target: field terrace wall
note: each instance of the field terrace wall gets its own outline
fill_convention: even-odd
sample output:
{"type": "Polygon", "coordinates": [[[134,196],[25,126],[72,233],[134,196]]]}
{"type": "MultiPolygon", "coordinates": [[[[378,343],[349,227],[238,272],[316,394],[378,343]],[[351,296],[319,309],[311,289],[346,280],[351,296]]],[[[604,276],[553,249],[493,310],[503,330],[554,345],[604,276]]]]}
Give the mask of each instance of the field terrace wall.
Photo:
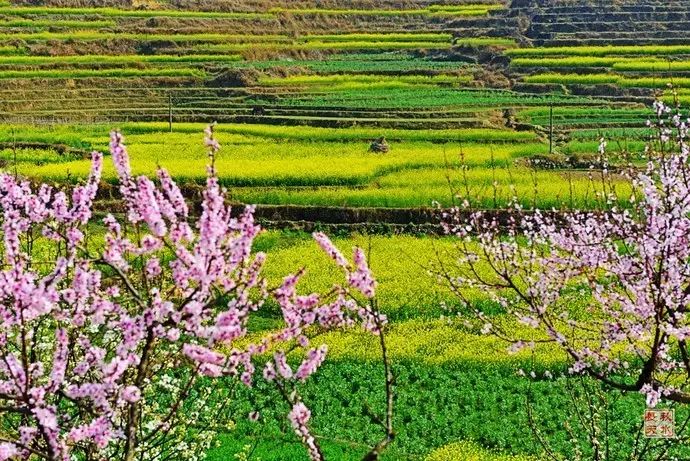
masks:
{"type": "Polygon", "coordinates": [[[535,46],[617,45],[658,44],[680,44],[687,43],[686,32],[690,26],[690,3],[682,0],[618,0],[614,1],[588,0],[557,1],[553,0],[514,0],[510,6],[512,15],[522,17],[525,36],[531,40],[535,46]]]}
{"type": "Polygon", "coordinates": [[[637,102],[648,105],[655,97],[672,98],[666,88],[671,82],[679,92],[681,103],[687,103],[690,90],[690,48],[687,44],[686,32],[690,26],[690,5],[687,1],[631,0],[608,1],[580,0],[563,1],[553,0],[515,0],[511,3],[509,16],[517,19],[523,37],[521,49],[506,51],[510,58],[509,73],[516,89],[523,91],[555,91],[609,98],[619,101],[637,102]]]}
{"type": "Polygon", "coordinates": [[[421,8],[431,5],[447,5],[480,4],[492,5],[499,4],[505,5],[510,0],[222,0],[168,0],[164,1],[152,0],[12,0],[12,4],[24,6],[85,7],[111,7],[148,9],[165,8],[174,8],[183,10],[226,11],[244,12],[267,11],[277,8],[294,9],[312,8],[333,9],[401,9],[421,8]]]}

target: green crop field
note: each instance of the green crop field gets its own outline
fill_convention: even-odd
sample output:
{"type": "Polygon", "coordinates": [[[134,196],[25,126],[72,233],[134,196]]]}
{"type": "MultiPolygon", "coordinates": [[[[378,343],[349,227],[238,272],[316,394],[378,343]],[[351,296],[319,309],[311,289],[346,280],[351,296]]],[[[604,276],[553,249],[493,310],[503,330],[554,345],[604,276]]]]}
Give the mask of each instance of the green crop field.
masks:
{"type": "MultiPolygon", "coordinates": [[[[365,248],[378,285],[377,305],[391,319],[386,338],[395,376],[395,439],[380,458],[386,461],[616,461],[631,458],[646,401],[636,392],[614,392],[591,379],[570,375],[571,358],[512,316],[480,289],[468,289],[466,305],[433,273],[445,265],[459,264],[456,239],[445,236],[437,221],[440,211],[469,200],[472,206],[501,214],[511,204],[547,210],[597,210],[602,204],[623,205],[635,192],[621,167],[643,168],[645,147],[654,132],[647,125],[655,98],[690,106],[690,47],[686,38],[690,7],[679,1],[620,0],[602,8],[587,0],[251,0],[0,0],[0,170],[67,189],[82,183],[89,172],[91,151],[107,152],[97,211],[122,212],[116,170],[107,156],[110,130],[120,130],[126,139],[134,173],[154,178],[157,166],[166,167],[191,202],[198,205],[209,159],[202,132],[213,121],[220,148],[214,167],[232,205],[256,204],[262,230],[254,250],[267,252],[266,273],[269,285],[277,286],[285,275],[306,268],[299,292],[326,292],[343,277],[310,237],[309,232],[323,229],[343,251],[358,245],[365,248]],[[591,443],[569,396],[575,387],[603,392],[607,399],[609,445],[605,457],[575,447],[591,443]],[[495,323],[538,342],[534,348],[511,355],[508,342],[476,331],[474,308],[487,313],[495,323]],[[533,431],[535,424],[550,444],[549,454],[533,431]],[[606,162],[597,154],[602,137],[608,144],[606,162]]],[[[304,400],[312,410],[312,426],[328,460],[360,460],[382,434],[367,408],[382,409],[384,394],[377,338],[358,330],[337,330],[317,337],[330,348],[326,362],[304,386],[304,400]]],[[[298,461],[309,457],[285,416],[290,408],[276,407],[277,390],[259,376],[253,389],[233,386],[231,402],[214,402],[234,416],[207,453],[195,453],[197,461],[298,461]],[[255,409],[261,416],[257,422],[246,418],[255,409]]],[[[273,331],[283,326],[278,306],[271,300],[252,322],[251,332],[273,331]]],[[[664,459],[690,459],[687,443],[678,445],[664,459]]],[[[583,291],[565,312],[581,312],[590,295],[583,291]]],[[[0,437],[20,419],[6,421],[0,408],[0,437]]],[[[677,422],[690,415],[686,407],[679,406],[677,422]]],[[[92,238],[102,239],[103,229],[97,224],[92,238]]]]}
{"type": "MultiPolygon", "coordinates": [[[[301,205],[382,207],[427,207],[435,201],[449,205],[455,200],[449,189],[449,179],[457,191],[467,186],[478,201],[488,207],[496,206],[492,184],[497,180],[501,183],[498,198],[499,205],[507,203],[515,191],[528,203],[533,200],[534,180],[539,184],[538,204],[543,207],[557,206],[564,202],[586,207],[589,199],[594,200],[598,186],[585,175],[570,175],[562,172],[540,171],[535,172],[520,166],[516,161],[528,155],[548,153],[548,148],[529,133],[517,133],[505,130],[388,130],[393,151],[387,155],[368,152],[368,140],[376,135],[376,131],[366,129],[286,128],[255,124],[251,129],[238,125],[218,126],[219,139],[225,151],[218,159],[217,166],[221,181],[228,187],[233,198],[246,203],[301,205]],[[459,169],[463,165],[469,168],[466,186],[459,169]],[[287,149],[292,153],[288,158],[281,152],[287,149]]],[[[191,133],[199,132],[201,125],[181,125],[175,133],[161,132],[161,125],[122,125],[130,144],[135,172],[146,174],[154,171],[156,165],[163,165],[181,182],[202,183],[205,177],[204,166],[207,161],[204,150],[191,133]],[[169,152],[177,152],[176,156],[170,159],[169,152]]],[[[64,143],[80,149],[104,149],[107,138],[95,134],[106,127],[91,127],[87,130],[69,127],[57,131],[7,125],[0,127],[0,141],[12,139],[22,142],[64,143]]],[[[46,151],[33,162],[30,155],[22,154],[17,157],[18,170],[33,178],[63,181],[84,176],[89,171],[89,161],[46,151]]],[[[114,170],[107,168],[105,180],[114,180],[114,170]]],[[[6,150],[2,159],[13,162],[12,151],[6,150]]]]}

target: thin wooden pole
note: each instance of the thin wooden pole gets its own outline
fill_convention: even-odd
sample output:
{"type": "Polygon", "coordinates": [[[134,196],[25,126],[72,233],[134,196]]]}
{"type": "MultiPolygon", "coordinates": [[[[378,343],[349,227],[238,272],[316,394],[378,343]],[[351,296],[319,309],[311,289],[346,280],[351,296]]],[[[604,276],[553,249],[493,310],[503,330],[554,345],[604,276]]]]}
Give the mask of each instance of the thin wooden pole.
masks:
{"type": "Polygon", "coordinates": [[[172,134],[173,130],[173,109],[172,96],[172,92],[169,92],[169,130],[172,134]]]}
{"type": "Polygon", "coordinates": [[[553,125],[553,104],[551,104],[550,107],[550,114],[549,121],[550,119],[549,138],[549,152],[551,156],[553,153],[553,132],[554,134],[553,125]]]}

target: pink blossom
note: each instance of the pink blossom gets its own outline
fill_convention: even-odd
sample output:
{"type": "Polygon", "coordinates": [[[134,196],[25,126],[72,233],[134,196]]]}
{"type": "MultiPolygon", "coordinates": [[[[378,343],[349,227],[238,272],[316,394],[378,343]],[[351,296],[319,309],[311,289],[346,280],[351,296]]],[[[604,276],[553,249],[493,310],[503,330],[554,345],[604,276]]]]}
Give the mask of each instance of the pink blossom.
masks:
{"type": "Polygon", "coordinates": [[[135,386],[129,386],[124,388],[122,392],[122,399],[127,402],[132,403],[138,402],[141,398],[141,392],[139,388],[135,386]]]}
{"type": "Polygon", "coordinates": [[[8,443],[0,443],[0,461],[4,461],[9,460],[14,457],[18,454],[18,449],[14,444],[8,443]]]}
{"type": "MultiPolygon", "coordinates": [[[[107,457],[135,446],[135,457],[150,450],[176,451],[166,433],[187,434],[174,425],[214,430],[217,410],[200,406],[197,390],[217,378],[234,379],[252,387],[258,369],[273,384],[296,388],[319,368],[326,356],[325,345],[308,351],[295,372],[288,363],[285,348],[304,350],[310,345],[305,333],[315,324],[322,330],[360,325],[369,328],[380,320],[370,306],[360,306],[346,287],[337,287],[326,296],[297,292],[300,273],[287,276],[280,288],[271,290],[262,272],[266,254],[252,254],[253,243],[261,230],[254,220],[254,208],[250,206],[234,215],[211,165],[201,200],[201,216],[193,218],[178,186],[164,169],[157,172],[158,181],[133,176],[122,134],[111,132],[110,149],[126,213],[120,219],[108,214],[103,221],[106,231],[102,244],[87,237],[103,165],[103,155],[94,152],[89,178],[69,194],[44,184],[35,188],[30,182],[9,174],[0,174],[0,204],[2,243],[0,278],[0,323],[0,394],[5,405],[21,417],[3,433],[8,442],[0,444],[0,461],[28,457],[22,447],[37,445],[51,452],[50,459],[60,460],[107,457]],[[275,300],[286,322],[283,329],[249,335],[248,321],[270,299],[275,300]],[[164,392],[184,398],[180,405],[159,405],[144,396],[164,392]],[[38,262],[23,243],[44,235],[38,262]]],[[[373,297],[375,282],[361,251],[356,251],[353,269],[324,235],[316,239],[329,248],[335,260],[351,276],[350,287],[373,297]]],[[[309,410],[297,404],[290,415],[313,459],[320,459],[318,445],[308,431],[309,410]]],[[[212,160],[220,147],[210,126],[205,133],[212,160]]],[[[183,442],[194,448],[209,437],[184,438],[183,442]]]]}
{"type": "Polygon", "coordinates": [[[355,271],[349,274],[348,281],[351,286],[359,291],[368,298],[373,298],[375,295],[376,282],[369,268],[363,251],[359,248],[355,248],[354,255],[355,271]]]}
{"type": "MultiPolygon", "coordinates": [[[[687,143],[688,129],[687,118],[658,101],[653,105],[657,120],[648,124],[656,133],[644,153],[648,163],[643,169],[620,167],[622,176],[627,177],[635,191],[629,199],[615,195],[616,186],[608,171],[605,139],[600,142],[601,183],[607,190],[599,196],[602,210],[562,210],[551,212],[524,209],[516,203],[506,213],[508,223],[499,224],[495,213],[473,212],[457,208],[445,216],[445,229],[458,238],[458,271],[446,277],[459,297],[468,305],[465,289],[481,290],[522,323],[539,330],[563,350],[571,360],[570,372],[590,375],[617,389],[643,393],[650,407],[664,399],[683,403],[690,398],[690,388],[660,387],[660,383],[679,382],[690,372],[689,366],[677,357],[679,351],[687,351],[690,291],[690,147],[687,143]],[[578,315],[572,315],[568,307],[577,305],[578,315]],[[621,357],[636,357],[636,361],[624,361],[621,357]]],[[[477,310],[477,324],[484,324],[483,333],[511,339],[515,350],[527,341],[477,310]]]]}
{"type": "Polygon", "coordinates": [[[347,260],[337,248],[325,234],[320,232],[313,233],[313,237],[316,241],[327,254],[335,261],[337,265],[345,269],[349,267],[349,263],[347,260]]]}
{"type": "Polygon", "coordinates": [[[327,346],[323,345],[320,348],[308,351],[307,356],[297,370],[294,377],[299,380],[304,381],[311,375],[315,373],[318,368],[323,362],[325,359],[327,351],[327,346]]]}
{"type": "Polygon", "coordinates": [[[308,423],[311,417],[311,412],[301,401],[294,404],[292,409],[288,415],[288,418],[296,434],[300,437],[307,448],[311,460],[316,461],[321,460],[321,456],[314,437],[311,434],[308,427],[308,423]]]}

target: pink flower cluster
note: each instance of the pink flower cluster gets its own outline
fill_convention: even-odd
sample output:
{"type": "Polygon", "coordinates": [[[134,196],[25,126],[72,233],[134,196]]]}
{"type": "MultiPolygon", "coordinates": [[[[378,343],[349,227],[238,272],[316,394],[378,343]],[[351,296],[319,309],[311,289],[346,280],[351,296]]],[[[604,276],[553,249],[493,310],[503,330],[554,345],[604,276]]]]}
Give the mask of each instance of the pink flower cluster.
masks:
{"type": "MultiPolygon", "coordinates": [[[[543,332],[555,343],[562,347],[572,360],[571,372],[588,374],[615,388],[645,394],[649,406],[655,406],[662,399],[689,401],[690,393],[678,386],[690,372],[687,344],[690,334],[690,151],[687,142],[689,119],[658,101],[654,108],[659,121],[647,124],[657,129],[657,135],[647,148],[648,164],[645,171],[630,170],[629,175],[634,192],[627,202],[617,197],[608,171],[602,171],[601,211],[525,211],[516,205],[507,226],[485,212],[472,213],[467,219],[467,210],[458,209],[446,217],[447,230],[460,238],[460,270],[449,279],[460,295],[469,287],[483,290],[520,321],[543,332]],[[569,309],[577,305],[579,311],[575,316],[569,309]]],[[[494,324],[478,310],[477,315],[489,326],[488,331],[515,342],[512,350],[517,350],[527,342],[494,324]]],[[[599,154],[605,155],[606,143],[602,139],[599,154]]]]}
{"type": "MultiPolygon", "coordinates": [[[[209,171],[198,218],[193,217],[179,187],[163,168],[157,172],[158,183],[147,177],[133,177],[123,137],[119,132],[111,133],[110,151],[126,210],[124,219],[109,214],[103,221],[105,236],[101,246],[86,238],[103,165],[102,155],[94,152],[90,177],[69,194],[46,185],[33,189],[30,183],[6,174],[0,176],[0,210],[4,251],[0,282],[0,405],[11,415],[18,415],[16,434],[7,425],[6,442],[0,444],[0,459],[39,459],[67,461],[91,454],[121,453],[124,460],[154,449],[165,451],[165,433],[176,433],[174,424],[194,424],[179,413],[199,377],[236,377],[251,386],[260,355],[274,349],[274,357],[261,367],[265,377],[295,386],[314,374],[326,357],[325,345],[309,349],[309,328],[327,329],[361,324],[375,332],[375,310],[350,296],[350,287],[371,299],[376,285],[363,252],[356,248],[352,267],[322,233],[314,237],[346,272],[348,285],[325,295],[298,295],[296,286],[301,274],[287,276],[279,288],[270,292],[261,273],[265,254],[252,254],[253,243],[260,231],[250,206],[236,217],[228,205],[212,166],[209,171]],[[253,341],[247,338],[247,321],[271,296],[279,303],[285,326],[253,341]],[[280,345],[293,343],[304,351],[304,359],[293,372],[280,345]],[[161,408],[153,404],[155,388],[171,390],[172,403],[161,408]],[[175,388],[180,375],[187,380],[175,388]]],[[[288,417],[315,460],[319,449],[306,427],[311,414],[303,403],[295,403],[288,417]]],[[[213,158],[221,148],[209,127],[205,141],[213,158]]]]}
{"type": "Polygon", "coordinates": [[[295,432],[301,439],[307,448],[309,453],[310,459],[315,460],[320,460],[321,456],[314,437],[310,432],[308,427],[308,423],[311,417],[311,411],[301,402],[296,402],[289,413],[288,418],[295,432]]]}

